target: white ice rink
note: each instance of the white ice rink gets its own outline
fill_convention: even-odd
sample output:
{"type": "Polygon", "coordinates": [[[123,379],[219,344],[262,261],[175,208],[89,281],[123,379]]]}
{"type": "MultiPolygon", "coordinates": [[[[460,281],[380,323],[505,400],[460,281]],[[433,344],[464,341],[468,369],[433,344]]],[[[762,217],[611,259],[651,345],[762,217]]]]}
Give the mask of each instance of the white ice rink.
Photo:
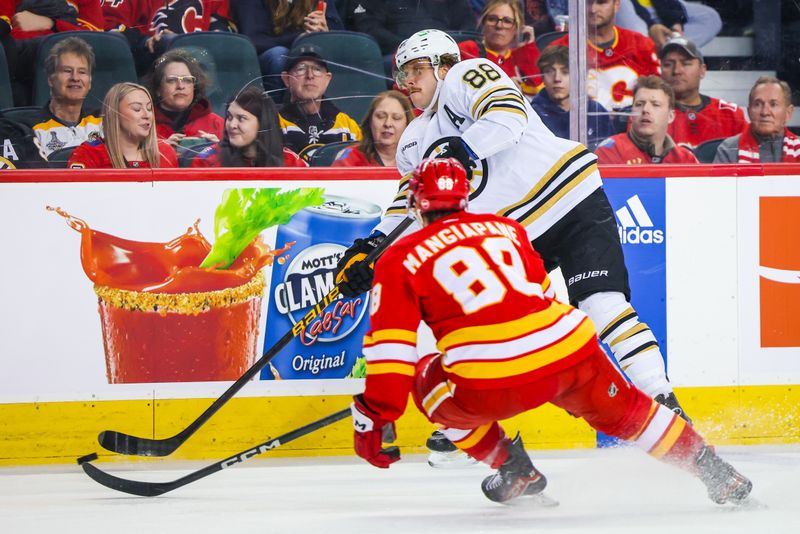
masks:
{"type": "MultiPolygon", "coordinates": [[[[761,505],[743,509],[716,505],[709,500],[701,483],[682,471],[660,464],[633,448],[556,451],[529,451],[550,482],[546,493],[561,502],[556,508],[545,508],[522,502],[514,507],[495,504],[484,498],[478,485],[490,469],[479,465],[456,470],[429,469],[422,456],[411,456],[387,470],[379,470],[353,458],[315,459],[254,459],[156,498],[133,497],[99,486],[76,466],[0,468],[0,532],[4,534],[31,533],[61,534],[240,533],[417,533],[607,533],[678,534],[701,533],[750,534],[800,533],[800,446],[751,446],[719,449],[722,455],[754,481],[753,495],[761,505]]],[[[125,478],[171,481],[206,463],[112,464],[100,463],[98,467],[125,478]]]]}

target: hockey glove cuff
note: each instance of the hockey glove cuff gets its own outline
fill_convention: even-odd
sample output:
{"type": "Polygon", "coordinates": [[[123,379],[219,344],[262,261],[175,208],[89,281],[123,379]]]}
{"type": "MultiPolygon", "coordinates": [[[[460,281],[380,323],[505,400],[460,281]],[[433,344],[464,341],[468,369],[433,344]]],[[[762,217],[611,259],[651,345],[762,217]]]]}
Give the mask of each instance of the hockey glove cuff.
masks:
{"type": "Polygon", "coordinates": [[[447,146],[435,157],[440,158],[454,158],[459,161],[466,171],[468,180],[471,180],[472,176],[472,171],[476,166],[477,155],[459,138],[454,138],[449,141],[447,146]]]}
{"type": "Polygon", "coordinates": [[[347,297],[354,297],[370,290],[374,276],[373,269],[374,264],[368,264],[364,261],[367,255],[375,249],[386,238],[382,233],[377,233],[365,239],[356,239],[352,246],[346,250],[344,254],[337,264],[336,270],[337,274],[336,281],[342,294],[347,297]]]}
{"type": "Polygon", "coordinates": [[[393,463],[400,459],[400,449],[396,446],[382,448],[383,441],[393,441],[395,437],[395,426],[393,422],[389,423],[380,419],[365,403],[362,395],[356,395],[351,406],[354,428],[354,448],[357,455],[376,467],[387,468],[393,463]]]}

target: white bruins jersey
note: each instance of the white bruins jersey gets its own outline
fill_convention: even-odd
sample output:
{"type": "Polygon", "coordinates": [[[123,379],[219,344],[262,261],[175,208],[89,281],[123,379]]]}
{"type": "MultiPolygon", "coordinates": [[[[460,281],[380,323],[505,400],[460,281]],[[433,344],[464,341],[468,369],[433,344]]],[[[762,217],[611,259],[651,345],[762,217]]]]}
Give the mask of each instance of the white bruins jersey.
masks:
{"type": "Polygon", "coordinates": [[[493,213],[515,219],[525,228],[531,241],[541,235],[580,202],[602,185],[594,154],[581,144],[557,137],[546,127],[510,78],[495,64],[483,58],[461,61],[449,70],[441,87],[437,112],[424,114],[411,122],[404,132],[398,144],[396,164],[402,176],[398,194],[376,229],[387,235],[406,215],[406,195],[410,174],[423,158],[436,156],[453,136],[459,136],[480,159],[472,173],[471,190],[468,212],[493,213]]]}

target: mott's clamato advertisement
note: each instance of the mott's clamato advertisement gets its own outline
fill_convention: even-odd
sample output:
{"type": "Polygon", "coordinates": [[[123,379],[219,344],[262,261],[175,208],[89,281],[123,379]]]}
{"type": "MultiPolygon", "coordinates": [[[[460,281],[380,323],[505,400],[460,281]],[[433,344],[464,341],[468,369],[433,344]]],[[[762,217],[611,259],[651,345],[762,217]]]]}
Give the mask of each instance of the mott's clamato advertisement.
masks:
{"type": "Polygon", "coordinates": [[[760,197],[759,202],[759,265],[758,269],[760,301],[760,347],[800,347],[800,197],[787,196],[785,197],[760,197]]]}
{"type": "Polygon", "coordinates": [[[279,250],[273,250],[261,239],[260,232],[275,223],[287,221],[297,209],[322,201],[321,189],[298,190],[280,193],[278,189],[232,189],[226,191],[215,215],[216,240],[214,246],[200,233],[197,222],[182,235],[167,242],[146,242],[129,240],[93,229],[84,221],[58,208],[47,208],[65,218],[68,226],[80,233],[81,264],[97,295],[108,383],[182,382],[236,380],[253,364],[257,356],[261,303],[265,283],[262,270],[293,245],[287,241],[279,250]]]}
{"type": "Polygon", "coordinates": [[[354,369],[361,354],[363,336],[368,328],[368,294],[349,299],[342,297],[336,299],[320,313],[310,313],[335,285],[335,268],[340,258],[355,239],[369,234],[380,219],[381,213],[379,206],[362,200],[326,195],[324,204],[318,206],[308,207],[294,215],[289,223],[278,228],[276,246],[281,248],[293,242],[293,250],[289,260],[273,267],[269,295],[269,301],[264,350],[268,349],[289,330],[299,330],[298,334],[261,374],[263,380],[278,379],[341,378],[351,376],[362,377],[362,373],[354,369]]]}

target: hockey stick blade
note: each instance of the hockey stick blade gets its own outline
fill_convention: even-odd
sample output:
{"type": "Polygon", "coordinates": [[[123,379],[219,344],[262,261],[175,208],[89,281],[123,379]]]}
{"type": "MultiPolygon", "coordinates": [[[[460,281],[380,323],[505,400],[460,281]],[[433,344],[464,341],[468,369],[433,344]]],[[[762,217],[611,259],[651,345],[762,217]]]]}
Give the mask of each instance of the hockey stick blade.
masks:
{"type": "Polygon", "coordinates": [[[126,479],[115,476],[103,471],[91,463],[98,456],[94,453],[79,458],[78,463],[88,476],[100,484],[114,490],[133,495],[148,497],[157,496],[169,492],[222,470],[246,461],[254,457],[350,416],[350,408],[348,407],[331,415],[269,440],[237,454],[188,474],[178,479],[168,482],[149,482],[126,479]]]}
{"type": "MultiPolygon", "coordinates": [[[[338,284],[298,322],[268,350],[238,379],[200,415],[182,431],[172,437],[161,439],[139,437],[111,430],[102,431],[98,436],[99,445],[109,451],[126,455],[159,457],[166,456],[175,451],[259,372],[295,337],[303,332],[308,323],[316,319],[328,305],[338,299],[340,294],[338,284]]],[[[413,223],[413,219],[406,218],[382,241],[380,245],[363,260],[372,263],[413,223]]]]}

